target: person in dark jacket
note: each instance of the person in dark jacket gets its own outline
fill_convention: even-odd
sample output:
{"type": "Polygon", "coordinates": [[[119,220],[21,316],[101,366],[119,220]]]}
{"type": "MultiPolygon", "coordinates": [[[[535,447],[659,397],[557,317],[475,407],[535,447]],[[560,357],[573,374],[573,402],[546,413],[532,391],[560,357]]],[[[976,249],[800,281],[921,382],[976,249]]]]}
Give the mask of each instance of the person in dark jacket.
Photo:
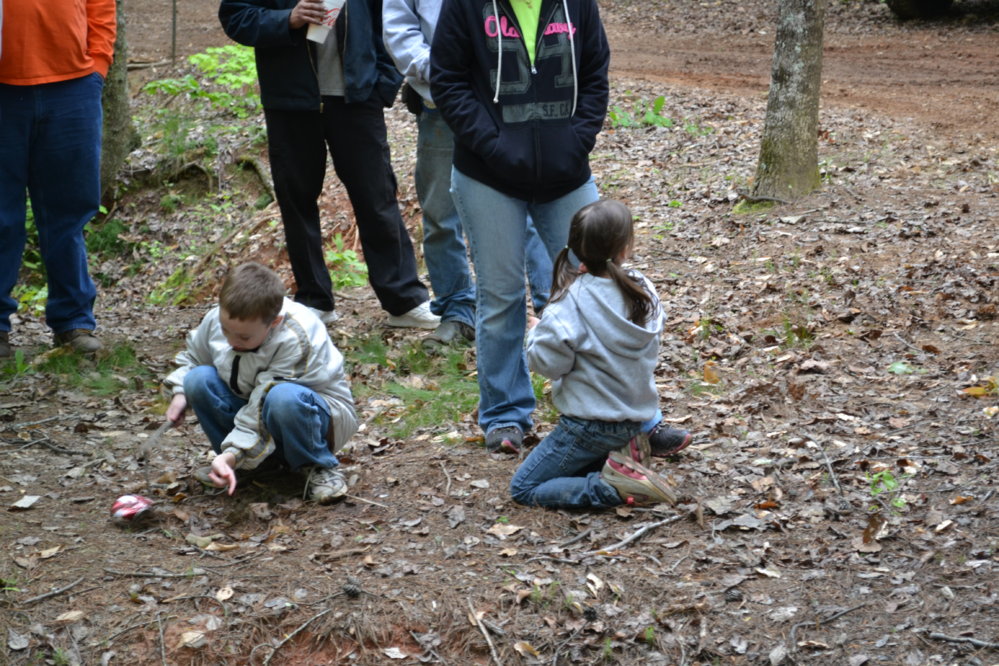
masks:
{"type": "Polygon", "coordinates": [[[552,258],[565,246],[572,217],[581,207],[599,198],[587,161],[606,114],[609,90],[608,78],[609,48],[595,0],[444,0],[431,48],[431,94],[455,137],[451,192],[469,241],[477,279],[477,364],[480,393],[479,420],[489,451],[518,452],[536,404],[523,350],[526,322],[524,263],[528,215],[532,219],[552,258]]]}
{"type": "Polygon", "coordinates": [[[396,196],[397,182],[391,166],[383,108],[393,103],[402,79],[381,43],[381,0],[346,0],[333,30],[321,44],[306,38],[309,24],[321,24],[327,14],[321,0],[221,0],[218,16],[227,35],[238,43],[254,47],[267,131],[271,168],[297,290],[295,300],[314,309],[327,325],[336,319],[331,280],[325,262],[317,201],[325,179],[327,150],[352,202],[371,285],[392,326],[435,328],[440,320],[429,311],[429,292],[419,279],[413,247],[400,213],[396,196]]]}

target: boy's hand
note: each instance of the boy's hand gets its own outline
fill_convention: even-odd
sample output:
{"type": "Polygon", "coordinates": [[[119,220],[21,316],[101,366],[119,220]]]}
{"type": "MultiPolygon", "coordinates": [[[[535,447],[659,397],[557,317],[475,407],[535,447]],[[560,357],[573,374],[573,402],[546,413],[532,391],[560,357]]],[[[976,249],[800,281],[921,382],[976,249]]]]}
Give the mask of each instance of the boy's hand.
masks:
{"type": "Polygon", "coordinates": [[[183,421],[187,406],[186,396],[182,393],[179,393],[174,395],[168,408],[166,414],[168,420],[175,425],[183,421]]]}
{"type": "Polygon", "coordinates": [[[216,487],[223,488],[228,486],[228,495],[233,495],[236,489],[235,458],[232,453],[223,453],[216,456],[211,463],[211,470],[209,477],[216,487]]]}

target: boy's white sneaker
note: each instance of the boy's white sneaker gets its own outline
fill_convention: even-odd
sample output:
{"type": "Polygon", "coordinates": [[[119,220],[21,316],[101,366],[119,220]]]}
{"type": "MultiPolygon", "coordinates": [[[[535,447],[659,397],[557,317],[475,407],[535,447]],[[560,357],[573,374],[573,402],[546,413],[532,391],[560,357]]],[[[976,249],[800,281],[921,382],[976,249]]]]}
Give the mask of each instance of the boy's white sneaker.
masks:
{"type": "Polygon", "coordinates": [[[327,504],[342,498],[348,493],[348,485],[344,476],[337,468],[324,468],[316,466],[307,466],[298,471],[306,476],[305,497],[321,504],[327,504]]]}
{"type": "Polygon", "coordinates": [[[424,302],[409,311],[401,315],[390,315],[388,318],[388,325],[394,327],[431,329],[436,329],[440,322],[440,318],[430,311],[429,302],[424,302]]]}

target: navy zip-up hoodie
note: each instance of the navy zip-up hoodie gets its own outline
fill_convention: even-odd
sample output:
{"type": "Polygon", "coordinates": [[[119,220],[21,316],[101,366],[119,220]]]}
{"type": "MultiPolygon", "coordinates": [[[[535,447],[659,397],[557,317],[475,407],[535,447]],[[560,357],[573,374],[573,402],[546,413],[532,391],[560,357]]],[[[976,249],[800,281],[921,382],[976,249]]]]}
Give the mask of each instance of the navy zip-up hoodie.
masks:
{"type": "Polygon", "coordinates": [[[431,48],[431,95],[455,135],[454,166],[458,171],[507,195],[528,201],[544,203],[561,197],[583,185],[590,177],[588,154],[592,150],[606,114],[609,92],[607,73],[610,54],[595,0],[542,0],[535,63],[532,68],[514,11],[507,0],[444,0],[431,48]]]}
{"type": "MultiPolygon", "coordinates": [[[[254,48],[263,108],[278,110],[321,110],[321,98],[312,43],[306,39],[307,27],[293,30],[289,25],[289,17],[298,0],[221,0],[219,18],[225,33],[234,41],[254,48]]],[[[374,94],[386,106],[391,106],[403,79],[385,50],[382,38],[382,8],[380,0],[347,0],[337,22],[337,36],[343,64],[345,83],[345,102],[350,103],[368,101],[374,94]]]]}

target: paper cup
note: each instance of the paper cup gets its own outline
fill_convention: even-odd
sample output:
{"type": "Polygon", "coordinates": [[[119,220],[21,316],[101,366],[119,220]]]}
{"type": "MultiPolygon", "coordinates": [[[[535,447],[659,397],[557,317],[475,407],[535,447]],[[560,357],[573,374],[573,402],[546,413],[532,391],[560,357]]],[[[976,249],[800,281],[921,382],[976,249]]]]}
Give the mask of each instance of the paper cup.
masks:
{"type": "Polygon", "coordinates": [[[346,0],[324,0],[324,5],[326,13],[322,24],[310,24],[307,33],[307,39],[319,43],[324,43],[333,27],[346,0]]]}

